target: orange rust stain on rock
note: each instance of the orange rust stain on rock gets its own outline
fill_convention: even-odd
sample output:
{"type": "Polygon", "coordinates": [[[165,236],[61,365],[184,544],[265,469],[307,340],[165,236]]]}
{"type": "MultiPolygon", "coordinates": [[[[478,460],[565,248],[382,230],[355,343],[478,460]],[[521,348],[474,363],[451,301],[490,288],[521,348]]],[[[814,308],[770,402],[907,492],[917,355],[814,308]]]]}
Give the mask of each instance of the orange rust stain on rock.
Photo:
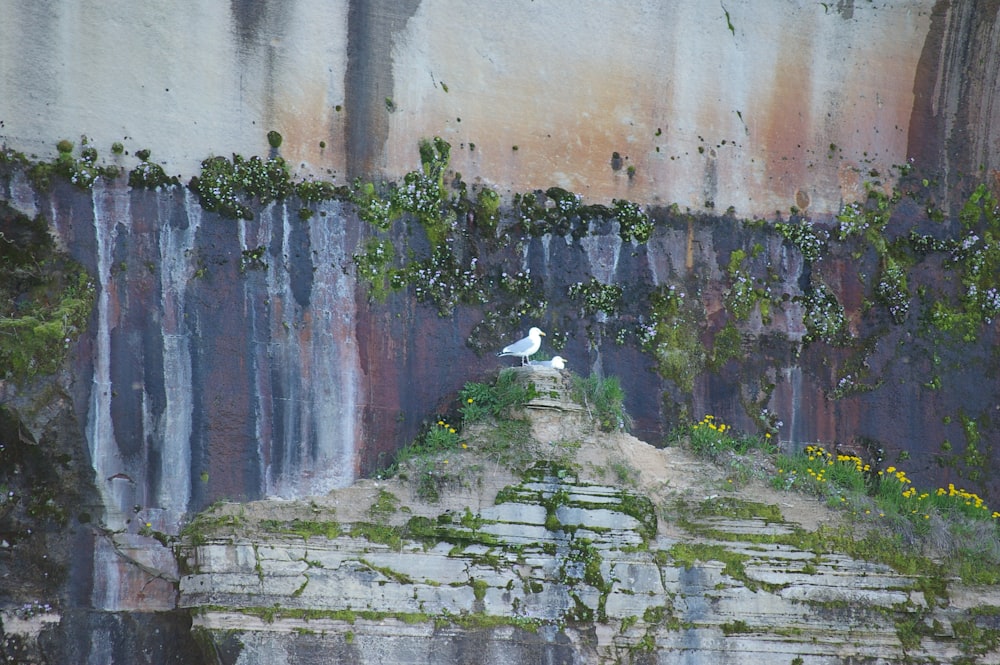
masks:
{"type": "Polygon", "coordinates": [[[302,163],[310,164],[313,169],[328,169],[343,174],[345,167],[343,113],[338,113],[326,104],[326,88],[319,84],[314,84],[308,88],[302,89],[299,98],[287,101],[275,114],[275,130],[282,134],[283,140],[279,152],[289,164],[293,171],[302,163]],[[320,141],[325,142],[325,147],[320,147],[320,141]]]}
{"type": "Polygon", "coordinates": [[[546,72],[534,77],[502,76],[490,82],[489,91],[466,95],[458,84],[447,93],[421,97],[416,87],[399,91],[401,112],[393,114],[386,163],[394,165],[414,163],[416,151],[412,136],[441,135],[453,144],[453,165],[468,181],[480,176],[519,190],[558,185],[597,200],[629,196],[650,187],[646,156],[652,149],[654,128],[650,129],[650,109],[662,106],[658,91],[638,87],[635,78],[605,69],[582,69],[567,78],[560,72],[546,72]],[[621,169],[612,169],[612,155],[617,151],[622,159],[621,169]],[[475,143],[475,151],[467,150],[468,143],[475,143]],[[633,178],[628,177],[630,166],[634,167],[633,178]]]}
{"type": "Polygon", "coordinates": [[[842,200],[847,203],[865,200],[865,194],[859,169],[854,165],[843,162],[838,166],[838,182],[840,189],[842,200]]]}
{"type": "Polygon", "coordinates": [[[810,112],[805,94],[809,80],[813,74],[806,59],[801,57],[799,49],[787,48],[782,50],[774,70],[775,76],[765,112],[765,120],[757,126],[764,127],[764,134],[758,138],[762,145],[765,155],[764,169],[766,177],[765,187],[773,192],[787,196],[790,203],[798,187],[807,181],[805,152],[803,146],[809,146],[808,137],[811,123],[810,112]]]}

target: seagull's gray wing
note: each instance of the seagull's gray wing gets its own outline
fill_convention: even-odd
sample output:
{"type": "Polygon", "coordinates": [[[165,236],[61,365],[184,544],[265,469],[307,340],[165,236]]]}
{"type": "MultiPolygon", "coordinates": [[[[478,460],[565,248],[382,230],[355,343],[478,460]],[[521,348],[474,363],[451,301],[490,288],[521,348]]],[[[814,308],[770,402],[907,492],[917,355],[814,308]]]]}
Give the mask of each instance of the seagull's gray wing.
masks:
{"type": "Polygon", "coordinates": [[[513,355],[518,355],[523,354],[532,348],[534,341],[529,337],[525,337],[505,347],[501,352],[502,354],[513,355]]]}

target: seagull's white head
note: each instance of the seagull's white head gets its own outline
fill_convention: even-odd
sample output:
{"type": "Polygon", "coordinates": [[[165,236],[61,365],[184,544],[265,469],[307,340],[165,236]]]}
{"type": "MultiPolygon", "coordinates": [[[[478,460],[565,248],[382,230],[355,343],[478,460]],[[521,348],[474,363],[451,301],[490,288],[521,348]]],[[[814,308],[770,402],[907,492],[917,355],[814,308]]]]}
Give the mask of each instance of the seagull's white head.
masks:
{"type": "Polygon", "coordinates": [[[541,336],[545,336],[545,333],[536,327],[532,327],[529,331],[529,337],[535,338],[541,336]]]}

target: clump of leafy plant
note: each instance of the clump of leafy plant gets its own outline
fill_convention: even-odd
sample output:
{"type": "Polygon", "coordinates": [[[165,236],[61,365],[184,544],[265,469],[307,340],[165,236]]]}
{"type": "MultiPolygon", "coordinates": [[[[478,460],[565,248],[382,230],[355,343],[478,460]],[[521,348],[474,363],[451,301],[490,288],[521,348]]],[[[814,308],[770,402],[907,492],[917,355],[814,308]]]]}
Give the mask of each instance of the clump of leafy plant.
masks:
{"type": "Polygon", "coordinates": [[[479,422],[489,418],[498,419],[510,418],[511,414],[537,395],[534,384],[519,382],[517,371],[510,367],[500,372],[493,384],[469,382],[459,393],[461,403],[460,410],[465,424],[479,422]]]}
{"type": "Polygon", "coordinates": [[[286,197],[294,191],[286,163],[281,157],[274,157],[263,160],[258,155],[247,159],[235,153],[231,160],[220,156],[212,157],[203,161],[201,175],[191,179],[190,186],[199,196],[202,207],[207,210],[217,212],[224,217],[252,219],[250,201],[255,198],[263,204],[286,197]]]}
{"type": "Polygon", "coordinates": [[[712,415],[705,415],[699,422],[675,432],[675,436],[686,436],[692,450],[703,456],[716,459],[726,451],[741,455],[755,449],[770,452],[774,451],[770,432],[760,436],[737,432],[732,427],[717,419],[712,415]]]}
{"type": "Polygon", "coordinates": [[[621,430],[626,431],[631,428],[632,420],[624,407],[624,392],[617,377],[602,377],[594,375],[585,378],[574,375],[572,381],[572,398],[585,407],[596,420],[600,429],[606,432],[621,430]]]}
{"type": "Polygon", "coordinates": [[[96,149],[88,145],[89,141],[86,137],[82,137],[79,158],[73,156],[74,143],[67,140],[60,140],[57,145],[58,156],[52,162],[39,162],[32,164],[28,171],[28,176],[32,183],[41,191],[48,191],[53,175],[61,176],[79,189],[89,190],[100,177],[112,182],[119,174],[119,168],[114,165],[101,166],[97,164],[98,156],[96,149]]]}
{"type": "Polygon", "coordinates": [[[707,361],[707,355],[699,336],[700,319],[695,307],[687,303],[684,292],[673,285],[662,285],[649,296],[650,309],[648,322],[641,323],[638,333],[642,348],[654,357],[660,375],[674,382],[681,391],[688,392],[693,391],[695,378],[701,373],[707,361]]]}

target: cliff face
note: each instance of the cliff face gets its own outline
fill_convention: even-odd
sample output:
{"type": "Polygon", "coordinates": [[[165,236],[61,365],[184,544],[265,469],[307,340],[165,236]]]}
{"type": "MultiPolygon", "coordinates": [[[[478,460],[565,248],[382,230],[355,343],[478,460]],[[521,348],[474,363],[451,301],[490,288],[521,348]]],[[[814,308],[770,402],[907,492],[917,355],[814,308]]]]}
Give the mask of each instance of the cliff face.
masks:
{"type": "Polygon", "coordinates": [[[179,604],[194,611],[194,628],[220,662],[356,663],[570,663],[951,662],[983,662],[996,655],[996,593],[851,557],[828,544],[842,516],[809,497],[776,493],[754,481],[733,481],[731,475],[677,448],[657,449],[626,435],[601,433],[563,391],[555,371],[536,368],[522,372],[523,380],[535,381],[542,395],[527,405],[535,439],[529,446],[539,462],[521,477],[490,461],[488,438],[467,432],[468,449],[431,458],[433,475],[447,479],[429,501],[422,478],[404,466],[399,478],[366,482],[303,502],[261,502],[221,505],[198,517],[178,550],[182,561],[179,604]]]}
{"type": "Polygon", "coordinates": [[[36,4],[12,9],[2,30],[0,137],[9,147],[48,158],[57,139],[86,135],[101,147],[120,141],[130,153],[149,147],[170,173],[190,177],[207,154],[264,154],[267,130],[280,131],[289,162],[313,173],[398,177],[415,165],[412,147],[421,138],[440,135],[456,146],[455,169],[509,193],[556,185],[602,201],[613,197],[701,208],[707,200],[747,217],[795,207],[828,216],[861,194],[855,169],[886,171],[913,158],[925,172],[949,176],[997,168],[997,3],[907,2],[762,3],[735,2],[710,9],[694,0],[580,8],[572,2],[513,2],[500,7],[468,2],[287,2],[278,7],[255,0],[236,0],[178,11],[140,8],[124,0],[78,10],[36,4]]]}
{"type": "MultiPolygon", "coordinates": [[[[86,332],[56,345],[70,356],[55,385],[0,382],[2,432],[20,444],[0,449],[6,486],[28,488],[12,469],[29,469],[34,483],[70,487],[51,498],[60,508],[2,528],[9,570],[30,580],[3,600],[13,608],[33,597],[62,604],[61,660],[153,644],[151,629],[186,635],[184,611],[164,623],[141,612],[171,611],[179,574],[168,551],[140,530],[176,535],[188,516],[219,499],[300,498],[342,488],[386,463],[463,384],[497,367],[491,352],[536,323],[548,332],[546,351],[561,353],[575,370],[621,376],[640,437],[657,443],[680,421],[712,412],[749,431],[773,431],[791,446],[822,440],[875,456],[909,455],[911,473],[928,484],[964,480],[995,497],[998,313],[968,289],[996,293],[995,201],[982,193],[999,188],[997,2],[752,3],[642,2],[583,11],[573,3],[426,3],[419,2],[267,3],[244,0],[173,11],[115,2],[75,9],[36,3],[10,9],[0,28],[0,123],[3,239],[35,217],[89,274],[96,304],[86,332]],[[296,177],[342,185],[357,176],[349,194],[262,196],[246,189],[247,219],[227,219],[191,182],[206,157],[235,153],[285,159],[296,177]],[[418,143],[436,135],[452,144],[440,191],[463,201],[448,210],[446,252],[438,254],[442,220],[414,210],[379,227],[364,206],[389,202],[383,183],[425,169],[418,143]],[[820,233],[821,254],[809,254],[808,237],[740,220],[793,208],[789,221],[820,233]],[[834,215],[844,210],[857,227],[836,243],[834,215]],[[89,150],[122,174],[92,177],[89,150]],[[129,180],[162,164],[163,181],[129,180]],[[957,215],[967,201],[978,209],[970,226],[957,215]],[[63,460],[55,471],[38,462],[52,450],[63,460]],[[36,555],[50,547],[55,564],[36,566],[36,555]],[[637,217],[611,201],[641,203],[637,217]],[[50,162],[61,138],[76,143],[50,162]],[[376,262],[378,248],[394,251],[387,265],[376,262]]],[[[12,312],[41,297],[27,289],[12,298],[12,312]]],[[[30,609],[32,635],[52,623],[30,609]]],[[[185,642],[172,657],[183,663],[192,645],[185,642]]]]}
{"type": "MultiPolygon", "coordinates": [[[[83,191],[57,180],[41,195],[17,166],[7,171],[7,195],[20,209],[49,216],[56,237],[94,278],[96,303],[88,331],[69,346],[72,373],[61,378],[67,427],[47,443],[78,452],[73,472],[94,482],[86,508],[94,526],[73,509],[68,516],[86,554],[63,559],[72,591],[63,602],[115,613],[173,609],[179,573],[158,541],[140,533],[144,528],[176,536],[187,515],[220,498],[305,497],[348,485],[359,475],[375,469],[418,433],[429,413],[446,410],[456,390],[497,366],[491,352],[519,333],[520,320],[541,324],[569,365],[623,378],[638,433],[658,441],[682,418],[710,411],[751,432],[771,428],[791,446],[814,440],[848,444],[873,456],[905,450],[914,476],[930,486],[957,477],[936,465],[939,459],[990,483],[992,420],[995,326],[982,326],[983,338],[956,344],[951,337],[922,336],[923,318],[913,315],[893,324],[885,304],[864,306],[872,292],[855,275],[879,268],[879,256],[849,243],[810,263],[782,237],[761,226],[658,210],[647,241],[622,240],[622,222],[606,211],[585,222],[582,211],[502,224],[493,240],[472,228],[455,235],[456,255],[464,262],[436,264],[422,221],[406,217],[387,232],[374,231],[356,215],[357,203],[284,200],[253,208],[253,220],[230,220],[202,209],[194,193],[173,185],[153,191],[127,187],[121,179],[83,191]],[[397,250],[412,291],[391,291],[384,303],[368,300],[380,279],[358,278],[370,242],[386,236],[397,250]],[[805,339],[817,331],[805,297],[821,283],[835,287],[846,321],[830,338],[805,339]],[[759,286],[734,301],[744,270],[759,286]],[[950,458],[936,443],[949,436],[964,442],[950,458]],[[466,302],[470,285],[485,294],[480,304],[466,302]]],[[[951,270],[931,259],[914,269],[911,286],[943,284],[951,270]]],[[[13,420],[34,423],[34,407],[17,408],[13,420]]],[[[72,629],[86,633],[101,616],[98,612],[72,629]]],[[[4,399],[12,403],[20,388],[5,382],[4,399]]],[[[21,556],[30,550],[27,539],[11,550],[21,556]]]]}

